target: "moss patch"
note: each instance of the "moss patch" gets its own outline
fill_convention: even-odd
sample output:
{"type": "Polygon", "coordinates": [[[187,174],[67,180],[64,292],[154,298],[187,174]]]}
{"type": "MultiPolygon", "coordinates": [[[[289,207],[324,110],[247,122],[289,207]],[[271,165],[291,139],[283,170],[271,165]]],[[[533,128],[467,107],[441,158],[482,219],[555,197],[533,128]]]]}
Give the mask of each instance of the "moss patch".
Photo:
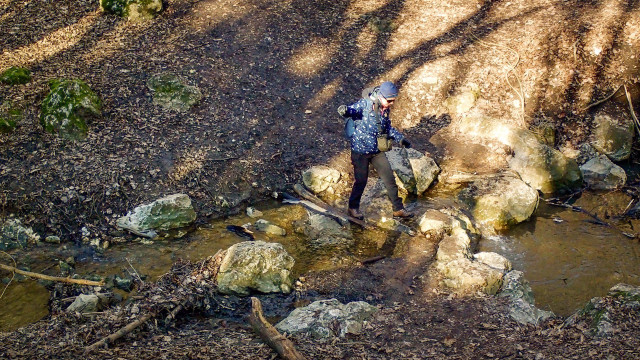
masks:
{"type": "Polygon", "coordinates": [[[31,74],[29,70],[25,68],[15,67],[11,67],[4,71],[0,76],[0,81],[6,84],[13,85],[20,84],[24,84],[28,83],[31,79],[31,74]]]}
{"type": "Polygon", "coordinates": [[[43,101],[40,121],[45,131],[52,133],[56,133],[65,138],[73,140],[81,140],[85,138],[88,130],[87,122],[90,118],[101,115],[101,101],[85,82],[76,79],[74,80],[54,80],[50,82],[51,91],[43,101]]]}
{"type": "Polygon", "coordinates": [[[128,19],[133,21],[151,19],[163,10],[162,0],[101,0],[100,4],[103,11],[122,17],[127,17],[128,19]]]}
{"type": "Polygon", "coordinates": [[[153,102],[166,108],[182,111],[186,111],[195,104],[202,98],[202,93],[197,87],[186,85],[180,78],[173,74],[168,73],[164,73],[153,76],[147,83],[148,87],[153,91],[153,102]]]}

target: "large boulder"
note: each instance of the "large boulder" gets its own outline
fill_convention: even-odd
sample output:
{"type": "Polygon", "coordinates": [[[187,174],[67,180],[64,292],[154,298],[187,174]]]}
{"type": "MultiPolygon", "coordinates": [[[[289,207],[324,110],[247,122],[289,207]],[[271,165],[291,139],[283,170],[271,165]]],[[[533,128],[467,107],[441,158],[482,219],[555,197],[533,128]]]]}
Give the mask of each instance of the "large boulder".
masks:
{"type": "Polygon", "coordinates": [[[632,146],[634,127],[633,122],[624,109],[612,103],[607,103],[594,114],[593,122],[594,128],[592,134],[592,138],[591,145],[599,152],[607,156],[613,161],[620,161],[628,159],[630,155],[632,146]]]}
{"type": "Polygon", "coordinates": [[[503,278],[503,284],[499,296],[509,299],[509,314],[512,319],[521,324],[531,324],[535,325],[555,315],[552,312],[539,309],[535,306],[535,302],[532,290],[528,282],[521,271],[514,270],[507,273],[503,278]]]}
{"type": "Polygon", "coordinates": [[[25,68],[22,68],[13,66],[9,68],[0,74],[0,82],[11,85],[24,84],[28,83],[31,79],[31,74],[29,70],[25,68]]]}
{"type": "Polygon", "coordinates": [[[508,161],[510,168],[517,172],[524,181],[532,187],[545,193],[556,193],[569,192],[579,188],[582,184],[581,172],[575,160],[567,157],[559,151],[549,146],[542,144],[530,130],[518,128],[501,120],[486,117],[474,116],[468,116],[456,125],[459,132],[467,137],[478,139],[487,139],[497,141],[509,147],[514,154],[508,161]]]}
{"type": "Polygon", "coordinates": [[[118,226],[144,236],[154,237],[157,230],[164,231],[187,226],[194,222],[196,218],[196,213],[192,206],[190,197],[185,194],[173,194],[157,200],[151,203],[142,205],[137,207],[126,215],[117,220],[118,226]]]}
{"type": "Polygon", "coordinates": [[[46,132],[53,133],[58,133],[61,137],[73,140],[81,140],[86,138],[88,130],[88,121],[101,115],[101,102],[99,98],[90,88],[86,83],[80,80],[75,79],[73,80],[54,80],[49,82],[50,91],[43,101],[41,108],[40,122],[46,132]]]}
{"type": "Polygon", "coordinates": [[[404,189],[410,193],[420,195],[433,183],[440,171],[440,169],[433,159],[428,157],[416,150],[412,149],[395,148],[385,154],[386,155],[395,174],[397,183],[400,189],[404,189]]]}
{"type": "Polygon", "coordinates": [[[443,265],[441,271],[443,285],[457,293],[466,294],[472,294],[476,292],[482,292],[491,295],[496,294],[502,285],[503,272],[480,262],[472,261],[467,258],[461,258],[449,262],[443,265]]]}
{"type": "Polygon", "coordinates": [[[23,226],[21,221],[18,219],[10,218],[0,225],[0,251],[6,251],[17,248],[24,248],[28,245],[33,245],[40,241],[40,235],[34,232],[31,228],[23,226]]]}
{"type": "Polygon", "coordinates": [[[363,328],[363,323],[373,315],[378,309],[368,303],[360,301],[343,304],[335,299],[316,301],[305,307],[295,309],[289,316],[275,325],[279,331],[294,335],[299,334],[309,334],[315,338],[321,338],[344,337],[348,334],[352,334],[356,335],[361,333],[363,328]]]}
{"type": "Polygon", "coordinates": [[[125,17],[132,21],[152,19],[163,10],[163,5],[162,0],[100,0],[100,5],[102,10],[108,13],[114,14],[118,16],[125,17]]]}
{"type": "Polygon", "coordinates": [[[224,257],[221,263],[217,277],[218,290],[222,293],[244,296],[249,295],[252,290],[264,293],[289,293],[292,288],[291,270],[294,265],[294,259],[287,253],[282,245],[278,243],[269,243],[261,241],[245,242],[236,244],[227,249],[224,257]]]}
{"type": "Polygon", "coordinates": [[[317,194],[325,191],[331,189],[329,192],[333,192],[334,188],[339,182],[341,178],[341,174],[338,170],[325,166],[314,166],[302,172],[302,179],[305,186],[313,192],[317,194]]]}
{"type": "Polygon", "coordinates": [[[184,112],[188,111],[191,107],[200,101],[203,96],[199,88],[195,86],[187,85],[185,80],[172,73],[161,73],[153,76],[147,81],[147,85],[152,92],[153,98],[153,103],[161,106],[165,108],[184,112]]]}
{"type": "Polygon", "coordinates": [[[615,164],[605,155],[601,155],[588,161],[580,167],[585,182],[591,189],[600,190],[610,190],[619,188],[625,185],[627,177],[625,171],[619,166],[615,164]]]}
{"type": "Polygon", "coordinates": [[[512,177],[506,176],[480,180],[473,183],[468,187],[460,192],[459,196],[469,207],[475,219],[478,223],[485,224],[490,226],[497,230],[506,228],[529,219],[537,207],[539,198],[538,192],[519,179],[512,177]]]}

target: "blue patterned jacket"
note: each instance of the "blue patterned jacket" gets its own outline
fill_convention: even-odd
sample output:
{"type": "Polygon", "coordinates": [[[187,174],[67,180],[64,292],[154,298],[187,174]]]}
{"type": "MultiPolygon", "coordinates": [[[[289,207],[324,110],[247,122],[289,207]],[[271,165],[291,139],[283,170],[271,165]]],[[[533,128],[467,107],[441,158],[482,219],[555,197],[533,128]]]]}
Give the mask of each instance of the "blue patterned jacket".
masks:
{"type": "MultiPolygon", "coordinates": [[[[374,154],[379,152],[377,145],[378,127],[374,111],[374,104],[371,98],[377,96],[377,92],[375,92],[368,98],[363,98],[347,107],[346,117],[350,117],[354,120],[355,126],[355,131],[351,139],[351,151],[362,154],[374,154]]],[[[400,143],[404,137],[398,130],[391,126],[388,109],[381,113],[380,117],[382,129],[386,131],[393,140],[400,143]]]]}

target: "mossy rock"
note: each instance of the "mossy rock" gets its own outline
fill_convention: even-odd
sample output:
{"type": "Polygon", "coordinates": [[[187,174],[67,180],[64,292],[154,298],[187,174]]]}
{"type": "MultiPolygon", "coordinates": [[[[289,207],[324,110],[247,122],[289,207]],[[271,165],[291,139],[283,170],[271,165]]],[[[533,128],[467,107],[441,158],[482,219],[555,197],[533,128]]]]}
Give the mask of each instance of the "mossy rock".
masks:
{"type": "Polygon", "coordinates": [[[100,5],[103,11],[134,21],[139,20],[147,20],[152,19],[163,10],[163,5],[162,0],[101,0],[100,5]]]}
{"type": "Polygon", "coordinates": [[[153,93],[153,103],[160,105],[166,108],[181,111],[188,111],[190,107],[197,103],[202,98],[202,94],[198,87],[186,85],[182,79],[175,75],[170,73],[164,73],[155,75],[148,80],[147,84],[153,93]]]}
{"type": "Polygon", "coordinates": [[[11,105],[5,103],[0,106],[0,133],[9,133],[13,131],[16,127],[18,122],[22,117],[22,111],[18,109],[12,108],[11,105]]]}
{"type": "Polygon", "coordinates": [[[53,133],[58,133],[61,137],[72,140],[81,140],[85,138],[88,130],[87,121],[94,117],[100,116],[101,112],[101,102],[99,98],[90,88],[86,83],[80,80],[75,79],[71,80],[54,80],[50,81],[50,86],[51,90],[42,103],[40,122],[46,132],[53,133]]]}
{"type": "Polygon", "coordinates": [[[0,82],[11,85],[24,84],[28,83],[31,79],[31,74],[29,70],[25,68],[16,67],[14,66],[4,71],[0,76],[0,82]]]}

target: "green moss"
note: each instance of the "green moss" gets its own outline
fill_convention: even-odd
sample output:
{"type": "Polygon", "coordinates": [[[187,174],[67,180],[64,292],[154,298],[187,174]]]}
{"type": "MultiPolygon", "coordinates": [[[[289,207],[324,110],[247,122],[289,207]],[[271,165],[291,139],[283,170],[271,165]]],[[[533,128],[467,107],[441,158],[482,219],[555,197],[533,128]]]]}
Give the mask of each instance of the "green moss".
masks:
{"type": "Polygon", "coordinates": [[[127,16],[128,6],[131,2],[131,0],[100,0],[100,4],[102,8],[105,12],[117,15],[122,17],[127,16]]]}
{"type": "Polygon", "coordinates": [[[9,85],[24,84],[28,83],[31,79],[31,75],[29,70],[24,68],[16,67],[11,67],[4,71],[0,76],[0,81],[9,85]]]}
{"type": "Polygon", "coordinates": [[[43,102],[40,122],[46,132],[52,133],[56,133],[65,138],[73,140],[81,140],[85,138],[88,130],[87,122],[90,118],[101,114],[101,102],[97,95],[91,90],[87,84],[80,80],[53,80],[49,83],[51,90],[43,102]]]}
{"type": "Polygon", "coordinates": [[[14,120],[1,117],[0,118],[0,133],[8,133],[12,132],[15,128],[16,127],[16,123],[14,120]]]}
{"type": "Polygon", "coordinates": [[[5,103],[0,106],[0,133],[9,133],[13,131],[16,127],[18,122],[22,117],[22,111],[13,107],[10,103],[5,103]]]}
{"type": "Polygon", "coordinates": [[[197,87],[185,85],[182,80],[175,75],[168,73],[156,75],[149,79],[147,85],[153,92],[153,102],[164,107],[181,111],[186,111],[195,104],[202,98],[202,94],[197,87]]]}
{"type": "Polygon", "coordinates": [[[103,11],[122,17],[126,17],[130,20],[144,20],[151,19],[160,12],[162,11],[162,0],[101,0],[100,4],[103,11]]]}

